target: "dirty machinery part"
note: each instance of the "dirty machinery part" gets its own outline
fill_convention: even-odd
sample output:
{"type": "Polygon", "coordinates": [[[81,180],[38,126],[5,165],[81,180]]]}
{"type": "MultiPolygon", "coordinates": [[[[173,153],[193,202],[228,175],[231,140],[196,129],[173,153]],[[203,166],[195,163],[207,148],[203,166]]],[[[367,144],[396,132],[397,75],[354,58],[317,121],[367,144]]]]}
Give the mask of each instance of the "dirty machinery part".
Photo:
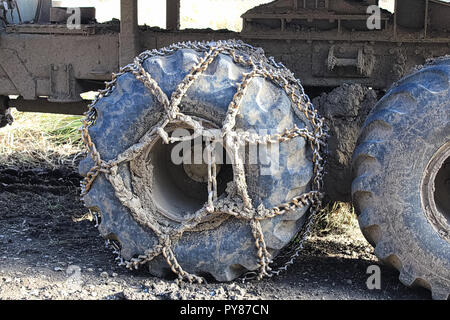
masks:
{"type": "Polygon", "coordinates": [[[326,195],[325,201],[338,201],[351,202],[351,185],[353,178],[351,162],[353,153],[359,134],[360,129],[368,114],[373,108],[378,100],[378,96],[377,91],[359,84],[344,84],[328,93],[323,93],[312,100],[313,104],[318,111],[324,118],[328,128],[329,137],[327,147],[324,182],[324,191],[326,195]]]}
{"type": "Polygon", "coordinates": [[[84,122],[82,133],[89,155],[80,165],[80,173],[85,176],[82,193],[85,204],[100,219],[99,230],[120,255],[119,262],[131,269],[147,264],[152,275],[164,276],[174,272],[182,280],[201,282],[209,275],[220,281],[229,281],[245,273],[248,278],[270,276],[284,270],[298,254],[302,241],[296,243],[285,264],[274,268],[271,261],[298,233],[307,234],[311,218],[321,205],[322,192],[323,159],[321,153],[325,146],[326,133],[323,129],[323,122],[307,97],[299,81],[284,66],[266,58],[263,52],[239,41],[180,43],[163,49],[144,52],[117,74],[92,104],[84,122]],[[197,166],[172,163],[171,154],[183,142],[192,141],[193,137],[204,137],[207,143],[204,148],[208,161],[197,166]],[[260,158],[255,165],[244,160],[251,146],[259,146],[269,163],[269,172],[264,174],[264,165],[260,158]],[[232,160],[231,165],[218,163],[215,152],[221,148],[232,160]],[[192,137],[179,137],[174,132],[181,128],[189,131],[192,137]],[[279,154],[273,156],[267,149],[279,146],[279,154]]]}
{"type": "Polygon", "coordinates": [[[8,102],[9,98],[5,96],[0,96],[0,128],[1,128],[13,122],[13,117],[11,113],[11,111],[8,105],[8,102]]]}
{"type": "Polygon", "coordinates": [[[434,61],[396,83],[376,105],[364,123],[353,157],[353,164],[356,176],[352,185],[352,194],[354,203],[359,214],[359,222],[364,235],[375,247],[375,254],[383,261],[399,270],[401,282],[408,286],[419,285],[430,289],[434,299],[447,299],[450,292],[450,207],[449,203],[450,159],[450,57],[444,57],[434,61]]]}

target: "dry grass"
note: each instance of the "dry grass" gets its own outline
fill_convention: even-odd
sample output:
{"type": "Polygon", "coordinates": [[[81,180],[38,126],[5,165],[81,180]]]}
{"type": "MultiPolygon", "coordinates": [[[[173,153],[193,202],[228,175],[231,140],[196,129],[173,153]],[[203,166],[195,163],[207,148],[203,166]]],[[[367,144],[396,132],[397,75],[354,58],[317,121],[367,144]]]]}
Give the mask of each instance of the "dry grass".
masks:
{"type": "Polygon", "coordinates": [[[36,167],[36,166],[52,168],[60,166],[75,166],[75,159],[82,151],[82,143],[79,128],[81,124],[79,116],[73,116],[33,113],[24,113],[13,110],[13,115],[15,119],[13,124],[4,128],[0,129],[0,165],[5,166],[36,167]]]}
{"type": "Polygon", "coordinates": [[[359,230],[358,220],[353,207],[350,203],[342,202],[335,202],[327,205],[322,211],[318,213],[313,230],[314,234],[321,236],[332,234],[341,234],[350,233],[354,231],[355,229],[359,230]]]}

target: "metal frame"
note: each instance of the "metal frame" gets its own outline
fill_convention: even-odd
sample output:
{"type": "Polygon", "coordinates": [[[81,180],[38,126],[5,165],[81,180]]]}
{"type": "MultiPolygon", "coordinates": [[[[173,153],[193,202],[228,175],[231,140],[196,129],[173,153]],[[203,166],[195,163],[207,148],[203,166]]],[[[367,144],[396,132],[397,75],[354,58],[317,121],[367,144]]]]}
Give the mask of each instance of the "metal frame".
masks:
{"type": "Polygon", "coordinates": [[[121,12],[121,19],[119,40],[120,46],[120,54],[119,61],[121,66],[131,63],[136,55],[139,53],[138,34],[138,7],[137,0],[121,0],[120,6],[121,12]]]}

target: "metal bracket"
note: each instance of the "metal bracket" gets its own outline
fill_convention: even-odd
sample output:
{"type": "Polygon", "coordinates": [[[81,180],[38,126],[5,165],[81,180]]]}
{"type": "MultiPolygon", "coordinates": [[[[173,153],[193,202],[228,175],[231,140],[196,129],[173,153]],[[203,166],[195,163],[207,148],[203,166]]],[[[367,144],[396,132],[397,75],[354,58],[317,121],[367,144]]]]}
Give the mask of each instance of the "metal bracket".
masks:
{"type": "Polygon", "coordinates": [[[335,67],[344,67],[351,66],[356,67],[358,74],[368,77],[372,74],[373,68],[373,63],[369,63],[372,57],[364,54],[363,48],[359,48],[357,52],[357,56],[354,58],[340,58],[336,57],[334,51],[335,47],[334,45],[329,49],[327,63],[327,67],[329,71],[333,71],[335,67]]]}
{"type": "Polygon", "coordinates": [[[79,94],[80,93],[74,74],[73,68],[71,64],[50,64],[50,90],[51,94],[48,100],[52,102],[68,102],[81,101],[82,99],[79,94]]]}

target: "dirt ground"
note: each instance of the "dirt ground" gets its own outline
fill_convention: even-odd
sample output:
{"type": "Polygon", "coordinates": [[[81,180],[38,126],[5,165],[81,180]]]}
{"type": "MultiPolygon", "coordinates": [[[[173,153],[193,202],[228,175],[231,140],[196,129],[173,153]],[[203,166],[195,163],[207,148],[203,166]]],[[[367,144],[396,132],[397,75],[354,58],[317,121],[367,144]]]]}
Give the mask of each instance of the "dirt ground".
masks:
{"type": "Polygon", "coordinates": [[[80,178],[75,170],[60,170],[5,168],[0,167],[0,299],[134,299],[152,300],[157,299],[300,299],[304,300],[327,299],[347,300],[362,299],[431,299],[430,292],[421,288],[407,288],[398,281],[398,272],[381,265],[381,289],[369,290],[366,285],[368,266],[379,263],[372,249],[356,228],[342,235],[314,236],[310,238],[302,254],[288,272],[278,277],[257,282],[211,283],[205,285],[177,284],[171,280],[163,280],[149,276],[145,270],[130,271],[115,264],[113,253],[106,247],[93,222],[88,221],[74,222],[72,218],[82,216],[86,211],[78,195],[80,178]]]}

